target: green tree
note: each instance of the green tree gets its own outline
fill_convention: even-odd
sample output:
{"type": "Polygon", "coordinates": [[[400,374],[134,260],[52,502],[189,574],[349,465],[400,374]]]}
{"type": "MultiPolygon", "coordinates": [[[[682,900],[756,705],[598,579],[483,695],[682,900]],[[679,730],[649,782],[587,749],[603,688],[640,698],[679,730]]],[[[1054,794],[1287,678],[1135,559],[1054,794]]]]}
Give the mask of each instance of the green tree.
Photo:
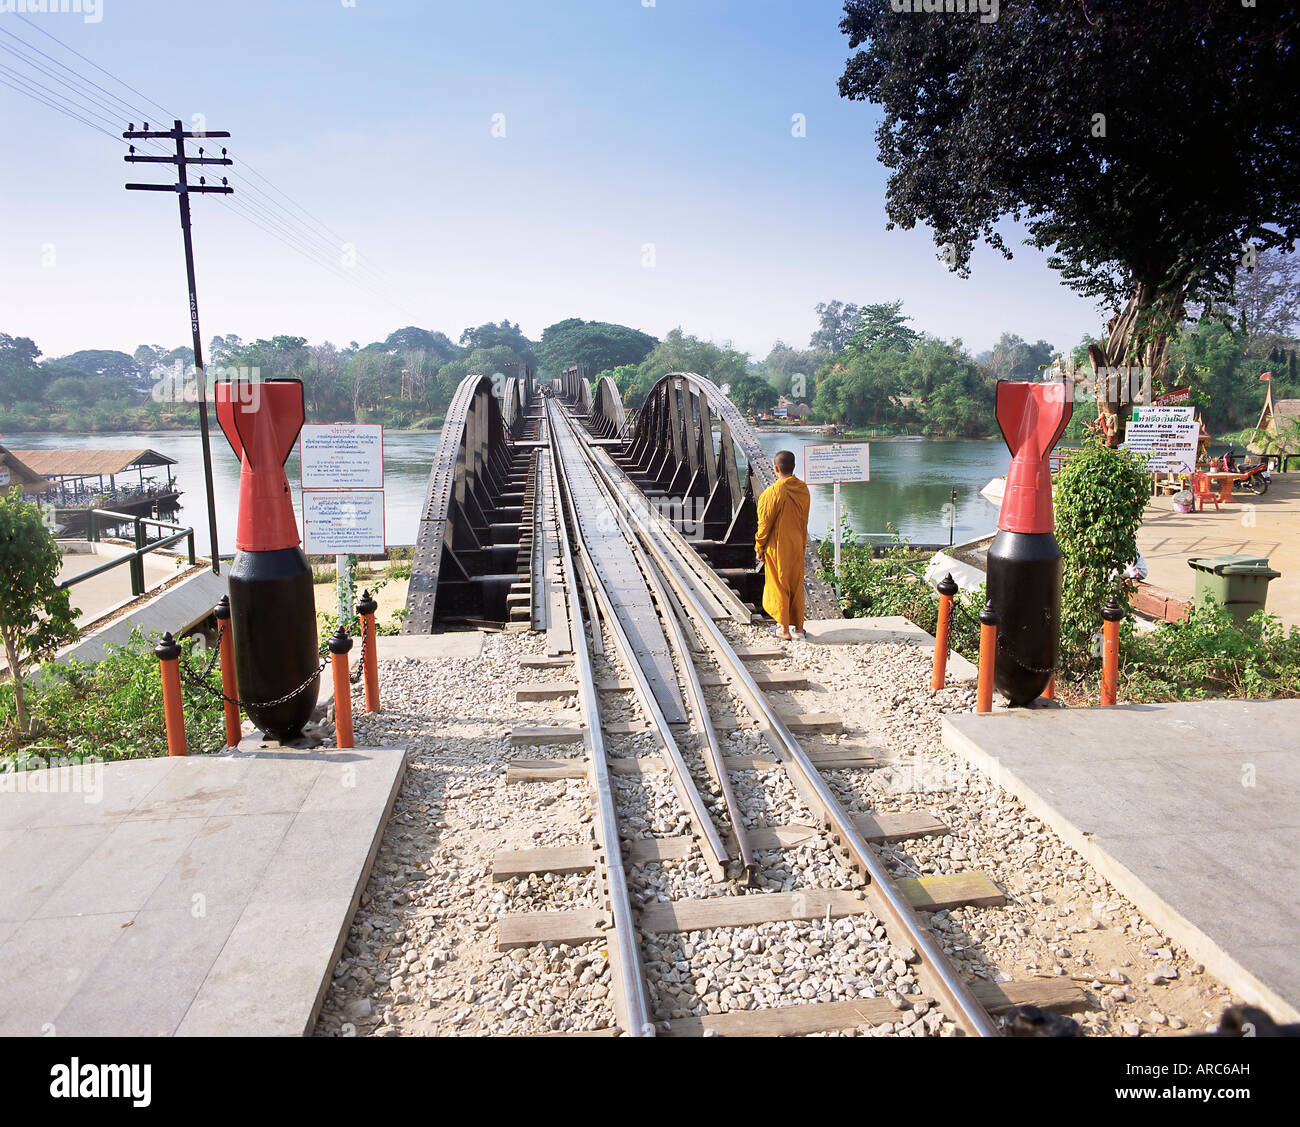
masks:
{"type": "Polygon", "coordinates": [[[0,332],[0,404],[11,405],[26,401],[40,401],[48,375],[37,361],[42,352],[30,338],[11,336],[0,332]]]}
{"type": "Polygon", "coordinates": [[[1051,364],[1054,354],[1052,346],[1041,339],[1031,345],[1018,335],[1004,332],[993,349],[986,366],[989,379],[994,383],[998,380],[1030,380],[1040,378],[1042,368],[1051,364]]]}
{"type": "Polygon", "coordinates": [[[903,392],[900,368],[902,357],[897,350],[883,345],[873,348],[851,349],[842,355],[831,359],[818,374],[813,407],[816,421],[838,423],[853,427],[880,423],[884,414],[903,392]]]}
{"type": "Polygon", "coordinates": [[[523,334],[518,324],[511,324],[506,318],[499,323],[489,323],[476,327],[465,328],[460,338],[460,345],[469,352],[503,347],[510,350],[516,363],[524,363],[535,370],[540,366],[534,344],[523,334]]]}
{"type": "Polygon", "coordinates": [[[801,350],[795,349],[778,340],[763,361],[753,366],[753,374],[759,375],[775,387],[779,394],[788,396],[796,402],[811,402],[814,394],[814,375],[826,358],[826,353],[817,349],[801,350]]]}
{"type": "Polygon", "coordinates": [[[446,362],[455,359],[462,351],[442,332],[426,330],[412,326],[408,326],[390,333],[383,344],[389,351],[405,354],[424,353],[432,360],[446,362]]]}
{"type": "Polygon", "coordinates": [[[671,372],[692,372],[706,376],[721,386],[735,381],[747,374],[748,355],[688,335],[679,327],[670,331],[642,362],[625,401],[629,406],[638,406],[659,379],[671,372]]]}
{"type": "Polygon", "coordinates": [[[810,337],[810,349],[833,355],[846,348],[857,327],[859,310],[858,305],[836,301],[820,303],[814,308],[819,317],[819,327],[810,337]]]}
{"type": "Polygon", "coordinates": [[[903,351],[910,349],[917,339],[918,334],[905,325],[911,318],[901,313],[902,299],[887,303],[876,303],[860,307],[854,331],[848,345],[856,349],[865,349],[881,347],[903,351]]]}
{"type": "Polygon", "coordinates": [[[53,361],[63,368],[67,368],[86,376],[112,377],[136,384],[146,374],[132,356],[122,352],[110,350],[83,350],[53,361]]]}
{"type": "Polygon", "coordinates": [[[56,586],[61,554],[38,506],[23,499],[20,487],[0,497],[0,634],[13,683],[18,732],[25,735],[29,727],[22,670],[27,663],[51,658],[60,646],[77,638],[74,619],[80,612],[71,608],[67,591],[56,586]]]}
{"type": "Polygon", "coordinates": [[[758,376],[746,373],[731,381],[727,386],[727,395],[742,411],[759,414],[773,407],[777,403],[778,394],[775,388],[765,380],[758,376]]]}
{"type": "Polygon", "coordinates": [[[638,330],[623,325],[570,318],[549,326],[544,330],[536,353],[545,369],[554,376],[559,374],[568,366],[578,363],[586,364],[589,374],[642,362],[658,342],[656,338],[638,330]]]}
{"type": "Polygon", "coordinates": [[[1248,356],[1260,357],[1273,353],[1267,357],[1276,364],[1281,358],[1277,353],[1279,344],[1288,342],[1290,332],[1295,326],[1300,305],[1300,261],[1288,248],[1266,250],[1258,254],[1255,264],[1238,272],[1232,295],[1217,306],[1214,312],[1245,338],[1245,351],[1248,356]]]}
{"type": "Polygon", "coordinates": [[[1126,613],[1130,610],[1127,590],[1115,577],[1137,558],[1137,533],[1149,494],[1149,480],[1144,460],[1124,449],[1110,449],[1091,436],[1080,454],[1070,459],[1057,475],[1055,491],[1056,536],[1065,558],[1062,594],[1061,652],[1064,665],[1086,669],[1093,661],[1092,640],[1101,623],[1101,607],[1115,593],[1126,613]]]}
{"type": "MultiPolygon", "coordinates": [[[[973,247],[982,240],[1010,258],[1002,220],[1023,219],[1030,237],[1069,286],[1114,308],[1106,342],[1089,350],[1093,368],[1147,366],[1159,387],[1169,356],[1170,337],[1189,304],[1218,302],[1231,293],[1239,268],[1264,249],[1291,245],[1300,233],[1300,193],[1296,189],[1294,157],[1300,89],[1293,80],[1300,22],[1265,10],[1207,0],[1092,0],[1078,5],[1036,0],[1004,5],[995,25],[968,18],[899,18],[887,0],[848,0],[841,28],[856,51],[839,81],[840,95],[884,107],[876,135],[880,159],[891,171],[885,204],[890,227],[928,225],[947,265],[968,276],[973,247]]],[[[1114,418],[1110,441],[1117,442],[1130,404],[1111,399],[1103,405],[1114,418]]]]}
{"type": "Polygon", "coordinates": [[[899,375],[904,387],[921,402],[923,427],[926,434],[966,437],[986,436],[995,429],[994,387],[982,378],[978,368],[964,350],[960,341],[946,341],[922,334],[899,366],[899,375]]]}

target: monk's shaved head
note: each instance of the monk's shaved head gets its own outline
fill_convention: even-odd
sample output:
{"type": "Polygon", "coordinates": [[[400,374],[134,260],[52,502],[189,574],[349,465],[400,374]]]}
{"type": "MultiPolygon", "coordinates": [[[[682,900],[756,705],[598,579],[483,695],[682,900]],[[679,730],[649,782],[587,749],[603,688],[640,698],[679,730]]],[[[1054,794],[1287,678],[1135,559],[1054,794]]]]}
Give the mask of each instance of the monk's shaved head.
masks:
{"type": "Polygon", "coordinates": [[[795,467],[795,457],[793,452],[786,450],[780,450],[774,457],[774,466],[777,472],[784,475],[788,475],[793,474],[795,467]]]}

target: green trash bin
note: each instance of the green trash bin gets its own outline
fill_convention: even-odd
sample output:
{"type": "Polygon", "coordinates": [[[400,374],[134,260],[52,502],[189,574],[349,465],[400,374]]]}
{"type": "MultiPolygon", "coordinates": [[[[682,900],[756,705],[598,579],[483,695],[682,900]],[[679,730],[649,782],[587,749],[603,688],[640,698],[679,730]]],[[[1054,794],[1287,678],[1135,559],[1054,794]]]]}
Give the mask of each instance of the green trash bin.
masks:
{"type": "Polygon", "coordinates": [[[1265,608],[1269,582],[1282,574],[1268,566],[1268,559],[1249,555],[1226,555],[1214,557],[1194,557],[1187,561],[1196,573],[1193,602],[1200,606],[1208,595],[1225,607],[1238,626],[1243,626],[1253,613],[1265,608]]]}

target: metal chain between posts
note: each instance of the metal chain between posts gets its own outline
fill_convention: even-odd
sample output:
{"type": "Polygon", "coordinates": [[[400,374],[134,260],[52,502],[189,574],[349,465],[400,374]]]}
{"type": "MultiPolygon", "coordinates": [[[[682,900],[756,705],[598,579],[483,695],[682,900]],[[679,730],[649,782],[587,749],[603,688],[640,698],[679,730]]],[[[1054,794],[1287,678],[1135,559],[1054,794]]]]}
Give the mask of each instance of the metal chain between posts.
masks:
{"type": "MultiPolygon", "coordinates": [[[[247,702],[226,696],[222,690],[215,689],[207,682],[207,678],[211,673],[220,652],[220,643],[226,628],[223,624],[219,629],[217,644],[213,649],[213,655],[209,660],[207,667],[201,675],[195,673],[184,659],[177,662],[183,679],[189,683],[192,688],[201,690],[227,703],[233,704],[238,707],[269,708],[275,707],[292,699],[304,691],[311,682],[322,673],[329,663],[328,657],[321,661],[320,665],[301,684],[291,691],[268,702],[247,702]]],[[[364,641],[362,652],[364,657],[364,641]]]]}
{"type": "MultiPolygon", "coordinates": [[[[1034,667],[1026,664],[1010,651],[1005,634],[999,629],[996,642],[998,651],[1014,658],[1021,667],[1030,672],[1041,674],[1045,673],[1059,675],[1067,674],[1065,668],[1059,664],[1049,667],[1034,667]]],[[[952,603],[954,617],[957,613],[966,616],[967,620],[976,627],[980,625],[977,616],[971,616],[962,603],[959,597],[954,597],[952,603]]]]}

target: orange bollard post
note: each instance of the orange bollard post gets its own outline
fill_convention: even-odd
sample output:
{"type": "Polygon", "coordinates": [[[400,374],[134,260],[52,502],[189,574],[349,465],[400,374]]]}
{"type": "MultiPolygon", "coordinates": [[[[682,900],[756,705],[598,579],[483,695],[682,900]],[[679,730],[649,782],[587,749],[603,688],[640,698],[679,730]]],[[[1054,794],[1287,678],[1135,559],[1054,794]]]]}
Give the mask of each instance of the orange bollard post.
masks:
{"type": "Polygon", "coordinates": [[[365,688],[365,703],[367,714],[380,711],[375,624],[374,618],[378,604],[368,590],[364,590],[356,608],[361,618],[363,630],[363,676],[365,688]]]}
{"type": "Polygon", "coordinates": [[[235,671],[232,633],[230,623],[231,614],[228,596],[223,596],[214,609],[214,615],[218,621],[220,637],[219,644],[222,690],[224,698],[225,738],[227,747],[238,747],[242,732],[235,671]]]}
{"type": "Polygon", "coordinates": [[[337,747],[341,749],[353,747],[351,688],[347,657],[354,643],[341,626],[329,641],[334,685],[334,705],[337,747]]]}
{"type": "Polygon", "coordinates": [[[993,686],[996,650],[998,617],[991,602],[987,602],[979,617],[981,624],[976,713],[990,713],[992,708],[993,686]]]}
{"type": "Polygon", "coordinates": [[[933,665],[931,691],[938,691],[944,687],[950,635],[951,619],[953,611],[953,597],[958,593],[958,588],[950,573],[936,586],[940,597],[933,665]]]}
{"type": "Polygon", "coordinates": [[[1124,612],[1118,603],[1117,597],[1113,593],[1102,610],[1104,642],[1101,687],[1101,706],[1115,706],[1117,699],[1119,632],[1120,624],[1124,618],[1124,612]]]}
{"type": "Polygon", "coordinates": [[[169,756],[187,756],[187,751],[183,704],[178,661],[182,651],[170,633],[165,633],[153,652],[160,662],[168,752],[169,756]]]}

